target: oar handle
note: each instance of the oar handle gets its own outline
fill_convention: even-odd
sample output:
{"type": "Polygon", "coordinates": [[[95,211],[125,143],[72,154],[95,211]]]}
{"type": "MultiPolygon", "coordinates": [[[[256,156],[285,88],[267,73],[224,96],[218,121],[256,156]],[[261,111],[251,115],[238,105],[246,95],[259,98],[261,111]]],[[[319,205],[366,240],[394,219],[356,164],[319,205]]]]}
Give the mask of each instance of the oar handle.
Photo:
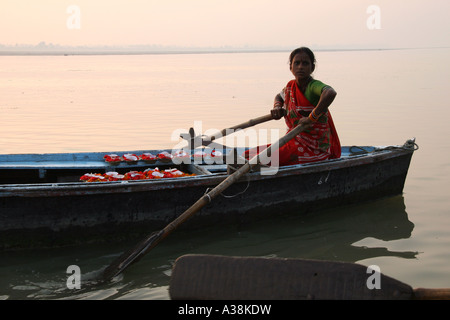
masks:
{"type": "Polygon", "coordinates": [[[417,300],[450,300],[450,288],[438,288],[434,289],[426,288],[416,288],[418,289],[414,289],[414,299],[417,300]]]}
{"type": "Polygon", "coordinates": [[[228,128],[229,129],[235,130],[238,129],[244,129],[248,127],[254,126],[268,121],[272,120],[273,118],[271,114],[268,114],[257,118],[248,120],[248,121],[232,127],[228,128]]]}
{"type": "Polygon", "coordinates": [[[212,141],[219,138],[226,136],[226,135],[231,133],[238,129],[243,129],[251,127],[268,121],[273,120],[272,114],[268,114],[257,118],[251,119],[243,123],[224,129],[218,133],[215,134],[205,138],[206,137],[202,138],[207,141],[212,141]]]}

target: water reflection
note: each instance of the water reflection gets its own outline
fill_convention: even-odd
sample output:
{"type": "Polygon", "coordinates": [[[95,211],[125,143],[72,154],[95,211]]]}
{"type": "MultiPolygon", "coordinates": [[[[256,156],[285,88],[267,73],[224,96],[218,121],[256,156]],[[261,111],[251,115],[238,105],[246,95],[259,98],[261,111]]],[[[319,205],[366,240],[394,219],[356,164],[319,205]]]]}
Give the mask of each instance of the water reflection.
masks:
{"type": "Polygon", "coordinates": [[[360,246],[354,244],[366,238],[375,238],[386,242],[410,238],[414,225],[408,218],[403,196],[398,196],[360,205],[338,208],[307,218],[301,226],[304,230],[297,235],[297,241],[293,240],[287,249],[281,251],[280,256],[287,257],[299,257],[354,262],[370,258],[385,256],[394,256],[408,259],[415,258],[418,253],[411,251],[393,251],[388,248],[360,246]]]}
{"type": "Polygon", "coordinates": [[[311,213],[306,216],[297,216],[295,212],[286,213],[275,218],[252,225],[242,226],[230,239],[230,232],[221,231],[222,235],[218,237],[217,230],[211,231],[215,238],[208,240],[204,239],[204,243],[196,246],[194,252],[199,253],[234,255],[275,256],[290,258],[309,258],[355,262],[369,258],[385,256],[394,256],[407,259],[414,258],[418,252],[408,251],[401,252],[389,250],[389,248],[374,248],[358,246],[354,244],[366,238],[375,238],[386,242],[410,238],[414,225],[408,218],[403,196],[398,196],[358,205],[341,207],[319,212],[311,213]]]}
{"type": "Polygon", "coordinates": [[[175,259],[182,255],[190,253],[213,254],[236,256],[256,256],[317,259],[355,262],[369,258],[391,256],[407,259],[415,259],[417,252],[410,251],[394,251],[386,247],[365,247],[354,244],[366,238],[373,238],[381,240],[388,246],[390,241],[410,238],[414,225],[408,218],[403,197],[398,196],[364,204],[342,207],[301,216],[293,212],[279,214],[273,218],[242,225],[223,226],[217,225],[198,231],[180,230],[175,232],[147,254],[144,258],[111,282],[100,284],[95,281],[97,275],[123,251],[135,245],[133,241],[126,243],[90,246],[30,252],[2,253],[0,269],[3,276],[0,280],[0,297],[15,299],[168,299],[168,289],[172,267],[175,259]],[[79,265],[82,272],[82,290],[70,290],[66,288],[67,267],[73,264],[79,265]]]}

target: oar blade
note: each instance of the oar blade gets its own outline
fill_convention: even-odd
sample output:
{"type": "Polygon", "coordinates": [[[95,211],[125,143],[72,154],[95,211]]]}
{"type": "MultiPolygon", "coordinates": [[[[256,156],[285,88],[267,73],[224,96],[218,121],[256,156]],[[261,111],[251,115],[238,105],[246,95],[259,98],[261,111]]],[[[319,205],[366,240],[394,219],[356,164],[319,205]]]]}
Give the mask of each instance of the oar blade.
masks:
{"type": "Polygon", "coordinates": [[[367,267],[361,265],[341,262],[295,259],[244,257],[233,257],[202,255],[186,255],[177,259],[172,272],[169,292],[171,299],[178,300],[303,300],[307,299],[330,300],[399,299],[411,299],[413,290],[410,286],[396,280],[380,274],[381,289],[369,289],[367,282],[371,274],[367,273],[367,267]]]}
{"type": "Polygon", "coordinates": [[[134,247],[129,250],[125,252],[114,261],[103,271],[102,276],[102,280],[107,280],[111,279],[122,272],[132,264],[136,262],[145,255],[146,252],[158,244],[164,234],[164,230],[159,230],[161,231],[154,232],[145,238],[134,247]]]}

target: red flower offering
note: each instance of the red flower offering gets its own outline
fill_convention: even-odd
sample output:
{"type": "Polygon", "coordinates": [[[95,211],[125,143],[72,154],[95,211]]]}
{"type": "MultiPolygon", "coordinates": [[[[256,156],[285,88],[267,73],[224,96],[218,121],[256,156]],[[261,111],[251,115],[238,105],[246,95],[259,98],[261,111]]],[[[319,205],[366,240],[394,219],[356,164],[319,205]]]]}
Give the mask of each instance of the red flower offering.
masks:
{"type": "Polygon", "coordinates": [[[140,159],[146,162],[146,163],[150,163],[152,164],[156,162],[157,160],[157,156],[156,156],[151,153],[143,153],[140,157],[140,159]]]}
{"type": "Polygon", "coordinates": [[[116,172],[108,172],[104,174],[94,173],[88,173],[80,177],[80,181],[89,182],[99,182],[116,181],[120,181],[127,180],[125,181],[136,180],[160,179],[162,178],[173,178],[189,176],[195,176],[195,174],[187,174],[183,172],[178,169],[169,169],[161,171],[157,168],[151,169],[149,168],[143,172],[137,171],[130,171],[122,175],[116,172]]]}
{"type": "Polygon", "coordinates": [[[179,150],[174,153],[174,159],[176,164],[185,163],[190,163],[190,154],[189,154],[183,150],[179,150]]]}
{"type": "Polygon", "coordinates": [[[125,161],[129,164],[133,164],[137,163],[137,160],[138,162],[140,158],[137,155],[133,154],[124,154],[123,157],[124,161],[125,161]]]}
{"type": "Polygon", "coordinates": [[[152,178],[150,179],[157,179],[162,178],[164,177],[164,173],[160,172],[158,168],[155,168],[157,169],[151,171],[151,172],[148,176],[152,178]]]}
{"type": "Polygon", "coordinates": [[[188,158],[191,156],[188,153],[183,150],[179,150],[175,152],[174,157],[181,158],[188,158]]]}
{"type": "Polygon", "coordinates": [[[220,157],[224,154],[220,151],[218,151],[214,149],[211,153],[211,156],[214,157],[220,157]]]}
{"type": "Polygon", "coordinates": [[[169,169],[164,171],[164,177],[180,177],[184,176],[184,173],[177,169],[169,169]]]}
{"type": "Polygon", "coordinates": [[[173,157],[171,154],[165,151],[160,153],[157,156],[158,159],[163,162],[168,162],[172,161],[173,157]]]}
{"type": "Polygon", "coordinates": [[[203,158],[207,156],[207,153],[206,152],[202,150],[203,151],[196,151],[193,155],[194,158],[203,158]]]}
{"type": "Polygon", "coordinates": [[[124,174],[124,180],[141,180],[146,179],[146,177],[144,173],[136,171],[131,171],[124,174]]]}
{"type": "Polygon", "coordinates": [[[104,158],[105,161],[111,164],[119,164],[122,160],[123,159],[119,156],[115,154],[111,154],[109,155],[105,155],[104,158]]]}
{"type": "Polygon", "coordinates": [[[194,161],[196,162],[200,162],[207,157],[207,153],[203,150],[198,150],[200,151],[196,151],[193,155],[194,161]]]}
{"type": "Polygon", "coordinates": [[[99,174],[96,174],[88,173],[84,175],[80,178],[81,181],[90,182],[96,182],[107,181],[107,180],[103,175],[99,174]]]}
{"type": "Polygon", "coordinates": [[[123,180],[125,176],[116,172],[108,172],[104,174],[104,177],[109,181],[116,181],[123,180]]]}

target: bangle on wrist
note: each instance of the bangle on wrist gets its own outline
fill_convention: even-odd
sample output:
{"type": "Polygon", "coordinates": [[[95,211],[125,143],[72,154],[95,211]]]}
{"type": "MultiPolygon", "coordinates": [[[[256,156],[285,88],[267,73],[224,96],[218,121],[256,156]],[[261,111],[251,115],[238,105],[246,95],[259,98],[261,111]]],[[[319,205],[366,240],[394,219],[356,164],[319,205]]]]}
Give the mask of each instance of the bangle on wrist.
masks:
{"type": "Polygon", "coordinates": [[[317,109],[313,109],[309,115],[310,116],[308,116],[311,121],[313,122],[317,122],[320,117],[322,114],[317,115],[315,111],[317,109]]]}
{"type": "Polygon", "coordinates": [[[274,103],[274,108],[282,108],[284,104],[282,102],[278,101],[274,103]]]}

